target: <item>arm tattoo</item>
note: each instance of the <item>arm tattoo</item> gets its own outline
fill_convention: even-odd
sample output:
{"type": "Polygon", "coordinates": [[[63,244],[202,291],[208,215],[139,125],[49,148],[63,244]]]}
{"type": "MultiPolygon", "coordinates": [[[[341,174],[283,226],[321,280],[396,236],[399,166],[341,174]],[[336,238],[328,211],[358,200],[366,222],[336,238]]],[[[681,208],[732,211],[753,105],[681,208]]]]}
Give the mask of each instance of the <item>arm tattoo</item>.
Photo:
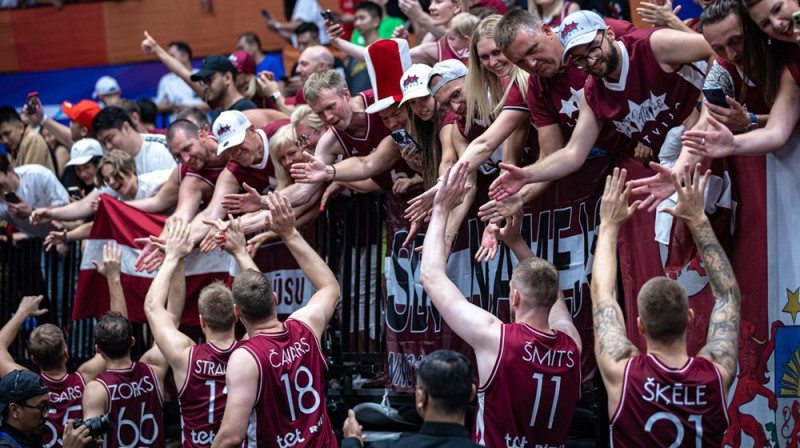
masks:
{"type": "Polygon", "coordinates": [[[625,333],[625,327],[621,312],[617,304],[612,301],[606,300],[602,300],[594,306],[593,315],[597,348],[599,355],[607,357],[615,362],[635,356],[639,352],[635,346],[627,337],[625,333]]]}
{"type": "Polygon", "coordinates": [[[701,224],[691,229],[706,268],[707,275],[715,298],[715,303],[710,318],[707,336],[707,343],[698,354],[706,356],[716,363],[722,366],[730,375],[735,376],[736,372],[738,345],[738,335],[740,316],[740,291],[730,263],[725,253],[721,247],[708,221],[704,220],[701,224]]]}

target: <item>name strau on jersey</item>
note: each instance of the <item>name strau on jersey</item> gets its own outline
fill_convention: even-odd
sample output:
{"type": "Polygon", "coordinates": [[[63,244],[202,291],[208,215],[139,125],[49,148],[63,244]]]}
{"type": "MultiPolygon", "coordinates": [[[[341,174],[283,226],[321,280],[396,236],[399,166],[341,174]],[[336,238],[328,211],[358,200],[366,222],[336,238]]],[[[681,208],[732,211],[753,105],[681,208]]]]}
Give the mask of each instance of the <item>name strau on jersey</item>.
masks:
{"type": "Polygon", "coordinates": [[[523,361],[551,367],[563,367],[572,368],[575,364],[575,354],[570,350],[559,350],[547,349],[544,353],[540,353],[537,347],[527,341],[524,347],[524,354],[522,358],[523,361]]]}
{"type": "Polygon", "coordinates": [[[690,386],[685,386],[681,383],[669,384],[661,384],[656,382],[654,378],[648,378],[644,385],[645,393],[641,396],[645,401],[659,403],[667,405],[704,406],[708,404],[705,398],[706,392],[706,385],[690,386]]]}
{"type": "MultiPolygon", "coordinates": [[[[528,442],[526,436],[513,436],[507,433],[506,432],[505,437],[506,448],[526,448],[528,442]]],[[[541,444],[535,444],[527,448],[563,448],[566,446],[563,444],[559,445],[541,444]]]]}
{"type": "Polygon", "coordinates": [[[195,363],[194,373],[199,375],[210,376],[217,376],[224,377],[226,373],[227,366],[228,365],[207,360],[196,360],[195,363]]]}
{"type": "Polygon", "coordinates": [[[213,440],[216,435],[215,431],[211,430],[212,431],[201,431],[197,432],[193,430],[191,432],[191,436],[193,444],[198,445],[206,445],[210,446],[212,444],[213,440]]]}
{"type": "Polygon", "coordinates": [[[65,402],[69,402],[78,399],[82,398],[82,391],[81,387],[69,387],[61,393],[50,392],[50,402],[54,404],[65,402]]]}
{"type": "Polygon", "coordinates": [[[134,397],[138,397],[151,392],[155,389],[149,377],[142,377],[139,381],[130,383],[109,384],[108,387],[112,401],[132,398],[134,397]]]}
{"type": "Polygon", "coordinates": [[[277,368],[290,364],[310,351],[311,347],[304,337],[299,342],[295,342],[294,345],[286,348],[279,354],[274,348],[270,349],[269,360],[272,367],[277,368]]]}
{"type": "MultiPolygon", "coordinates": [[[[649,98],[638,104],[632,101],[628,100],[629,111],[625,118],[621,121],[612,120],[615,125],[618,132],[622,133],[630,138],[635,138],[632,134],[643,132],[647,122],[656,121],[661,112],[669,111],[670,109],[665,102],[666,93],[661,95],[654,95],[651,90],[649,98]]],[[[663,123],[664,127],[668,129],[674,126],[663,123]]],[[[680,102],[674,106],[676,110],[680,106],[680,102]]],[[[642,139],[647,140],[647,135],[642,139]]],[[[670,114],[671,120],[674,115],[670,114]]],[[[660,133],[656,128],[655,132],[660,133]]]]}

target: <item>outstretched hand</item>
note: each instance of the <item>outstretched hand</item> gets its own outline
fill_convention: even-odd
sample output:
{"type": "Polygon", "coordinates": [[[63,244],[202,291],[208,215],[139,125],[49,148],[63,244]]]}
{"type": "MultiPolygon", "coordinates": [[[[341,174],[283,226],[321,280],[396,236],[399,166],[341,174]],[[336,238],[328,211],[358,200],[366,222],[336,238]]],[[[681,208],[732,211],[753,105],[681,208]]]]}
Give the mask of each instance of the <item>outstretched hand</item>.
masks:
{"type": "Polygon", "coordinates": [[[648,195],[644,200],[640,201],[639,210],[647,209],[648,212],[653,212],[661,201],[669,197],[675,192],[673,184],[670,177],[672,172],[668,167],[659,164],[655,162],[650,162],[649,166],[657,173],[653,176],[632,180],[627,183],[633,188],[631,191],[633,195],[648,195]]]}
{"type": "Polygon", "coordinates": [[[523,168],[508,164],[500,163],[498,167],[506,172],[502,174],[490,185],[489,192],[489,198],[495,200],[500,201],[518,192],[528,183],[526,174],[523,168]]]}
{"type": "Polygon", "coordinates": [[[103,254],[102,265],[95,260],[92,260],[92,263],[95,267],[98,273],[109,279],[119,278],[121,270],[121,262],[122,248],[118,246],[117,241],[111,241],[103,246],[103,254]]]}
{"type": "Polygon", "coordinates": [[[135,267],[136,271],[145,271],[152,274],[163,262],[165,255],[163,251],[159,248],[159,244],[163,245],[167,242],[162,238],[150,235],[152,236],[144,238],[138,238],[134,240],[134,242],[143,246],[142,250],[135,263],[135,267]]]}
{"type": "Polygon", "coordinates": [[[662,209],[662,211],[682,220],[689,224],[698,222],[705,218],[704,197],[704,193],[711,172],[708,169],[705,173],[701,173],[700,163],[696,165],[693,176],[689,173],[689,164],[685,164],[683,171],[683,175],[684,182],[683,186],[679,181],[677,175],[673,173],[672,180],[678,194],[678,200],[676,206],[662,209]]]}
{"type": "Polygon", "coordinates": [[[43,299],[42,294],[37,296],[27,296],[23,297],[17,309],[16,314],[25,316],[26,318],[32,316],[36,317],[41,316],[48,312],[48,309],[38,309],[43,299]]]}
{"type": "Polygon", "coordinates": [[[329,180],[327,175],[325,163],[320,159],[305,151],[304,154],[306,161],[294,163],[291,167],[290,172],[293,179],[299,183],[320,183],[329,180]]]}
{"type": "Polygon", "coordinates": [[[460,163],[448,169],[443,178],[442,184],[436,193],[433,202],[433,207],[442,209],[448,212],[462,203],[467,192],[472,186],[468,184],[469,172],[467,163],[460,163]]]}
{"type": "Polygon", "coordinates": [[[279,192],[270,192],[266,198],[267,205],[270,211],[265,220],[267,227],[284,239],[295,231],[295,216],[290,202],[288,198],[279,192]]]}
{"type": "Polygon", "coordinates": [[[492,223],[488,223],[484,229],[480,246],[475,256],[475,260],[478,262],[487,262],[494,259],[498,251],[499,244],[498,239],[499,227],[492,223]]]}
{"type": "Polygon", "coordinates": [[[160,247],[168,257],[174,257],[180,260],[184,258],[191,252],[194,245],[189,239],[190,234],[191,224],[184,222],[179,218],[175,218],[167,221],[166,227],[167,233],[166,241],[164,245],[160,247]]]}
{"type": "Polygon", "coordinates": [[[601,225],[608,225],[618,227],[629,219],[633,214],[641,201],[636,201],[632,204],[628,204],[632,188],[631,184],[625,185],[625,180],[628,172],[624,169],[614,168],[613,173],[606,178],[606,183],[601,202],[600,213],[600,221],[601,225]]]}
{"type": "Polygon", "coordinates": [[[704,157],[717,158],[722,158],[732,155],[734,151],[734,137],[731,131],[725,126],[713,117],[709,115],[708,120],[714,130],[706,131],[702,131],[692,130],[684,132],[682,136],[682,144],[688,148],[691,154],[704,157]]]}
{"type": "Polygon", "coordinates": [[[247,192],[240,194],[226,194],[222,200],[221,204],[228,212],[236,214],[241,214],[253,212],[261,210],[261,194],[254,188],[245,183],[243,183],[243,189],[247,192]]]}

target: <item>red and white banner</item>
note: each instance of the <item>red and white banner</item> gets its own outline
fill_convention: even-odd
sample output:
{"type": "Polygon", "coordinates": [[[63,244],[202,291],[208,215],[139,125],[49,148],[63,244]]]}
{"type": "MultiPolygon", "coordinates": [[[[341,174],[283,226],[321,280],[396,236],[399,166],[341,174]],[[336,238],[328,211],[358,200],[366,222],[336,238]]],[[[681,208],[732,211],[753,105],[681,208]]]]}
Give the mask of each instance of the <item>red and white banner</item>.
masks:
{"type": "MultiPolygon", "coordinates": [[[[126,299],[129,317],[132,322],[146,322],[143,305],[147,292],[156,273],[139,272],[135,271],[135,261],[141,251],[133,240],[150,235],[160,235],[166,217],[147,213],[109,197],[104,197],[95,215],[92,231],[84,249],[72,318],[76,320],[100,316],[109,309],[109,297],[106,279],[94,269],[92,260],[102,263],[102,248],[110,240],[116,241],[122,249],[121,280],[126,299]]],[[[256,265],[272,279],[274,289],[280,303],[277,307],[278,314],[289,314],[308,301],[314,288],[302,273],[282,242],[263,245],[255,257],[256,265]]],[[[182,325],[199,325],[197,306],[197,298],[203,287],[217,280],[221,280],[230,286],[239,269],[238,265],[230,255],[220,249],[204,254],[196,249],[186,259],[186,284],[187,300],[182,319],[182,325]]]]}

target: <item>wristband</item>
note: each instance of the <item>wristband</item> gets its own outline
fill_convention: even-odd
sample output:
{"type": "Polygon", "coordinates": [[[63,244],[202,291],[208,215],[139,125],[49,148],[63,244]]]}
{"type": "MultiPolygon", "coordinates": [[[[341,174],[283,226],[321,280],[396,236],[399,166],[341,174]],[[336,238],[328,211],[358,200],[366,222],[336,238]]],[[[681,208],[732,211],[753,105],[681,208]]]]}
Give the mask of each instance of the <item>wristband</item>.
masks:
{"type": "Polygon", "coordinates": [[[334,164],[332,164],[328,165],[332,168],[332,174],[331,181],[335,180],[336,174],[336,168],[334,164]]]}
{"type": "Polygon", "coordinates": [[[746,126],[745,131],[745,132],[749,132],[753,130],[758,129],[758,122],[756,114],[753,113],[749,113],[750,123],[746,126]]]}
{"type": "Polygon", "coordinates": [[[270,97],[273,102],[278,101],[276,100],[282,96],[282,95],[280,91],[276,91],[270,95],[270,97]]]}

